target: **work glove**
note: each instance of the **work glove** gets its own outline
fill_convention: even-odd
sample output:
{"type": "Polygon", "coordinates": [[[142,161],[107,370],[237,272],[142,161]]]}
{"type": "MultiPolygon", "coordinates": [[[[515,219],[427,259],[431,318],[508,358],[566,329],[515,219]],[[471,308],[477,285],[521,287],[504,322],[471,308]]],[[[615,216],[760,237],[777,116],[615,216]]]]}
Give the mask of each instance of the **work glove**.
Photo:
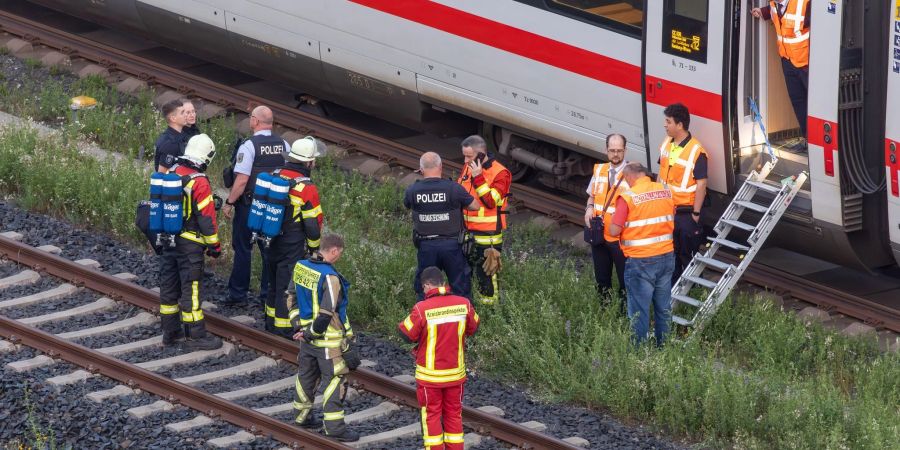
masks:
{"type": "Polygon", "coordinates": [[[482,265],[482,268],[487,276],[490,277],[501,271],[502,267],[501,256],[500,252],[494,248],[489,248],[484,251],[484,261],[482,265]]]}
{"type": "Polygon", "coordinates": [[[361,364],[361,359],[358,351],[355,345],[348,343],[347,349],[343,352],[342,356],[348,369],[352,371],[358,368],[361,364]]]}
{"type": "Polygon", "coordinates": [[[207,247],[206,254],[211,257],[214,258],[218,258],[220,257],[222,253],[220,244],[216,244],[216,245],[211,247],[207,247]]]}

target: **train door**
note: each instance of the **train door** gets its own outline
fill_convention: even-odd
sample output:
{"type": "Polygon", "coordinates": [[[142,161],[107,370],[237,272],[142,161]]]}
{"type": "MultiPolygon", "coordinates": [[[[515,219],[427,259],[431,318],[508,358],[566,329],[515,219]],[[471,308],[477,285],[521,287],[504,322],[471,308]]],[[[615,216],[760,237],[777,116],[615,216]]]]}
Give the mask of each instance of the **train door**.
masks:
{"type": "Polygon", "coordinates": [[[726,145],[727,125],[727,110],[722,99],[730,76],[730,67],[725,67],[724,54],[730,26],[730,2],[718,0],[664,0],[646,2],[645,12],[644,57],[642,68],[644,78],[645,122],[647,127],[649,164],[652,171],[658,174],[660,146],[666,136],[663,126],[664,118],[663,109],[670,104],[680,102],[687,106],[691,115],[689,131],[701,141],[709,154],[709,190],[727,194],[731,173],[730,144],[726,145]]]}
{"type": "Polygon", "coordinates": [[[885,144],[885,157],[887,192],[888,225],[891,249],[896,261],[900,264],[900,1],[887,3],[890,20],[890,31],[887,36],[891,43],[888,47],[887,62],[887,79],[885,144]]]}

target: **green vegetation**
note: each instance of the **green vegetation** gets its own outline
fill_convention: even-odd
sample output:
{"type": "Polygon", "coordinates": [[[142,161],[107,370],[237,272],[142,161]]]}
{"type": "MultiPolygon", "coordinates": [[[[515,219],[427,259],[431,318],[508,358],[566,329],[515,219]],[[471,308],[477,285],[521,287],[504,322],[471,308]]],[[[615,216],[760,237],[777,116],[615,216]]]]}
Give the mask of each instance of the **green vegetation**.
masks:
{"type": "MultiPolygon", "coordinates": [[[[900,354],[880,354],[871,340],[846,338],[813,325],[808,327],[764,297],[742,298],[723,307],[699,338],[686,345],[677,340],[660,351],[648,346],[635,349],[629,343],[629,328],[613,307],[600,307],[594,294],[590,262],[563,257],[571,250],[548,244],[549,236],[539,228],[524,225],[508,233],[504,258],[503,301],[493,307],[479,307],[483,327],[469,349],[470,370],[529,386],[539,398],[607,409],[618,416],[654,423],[660,431],[717,447],[754,448],[891,448],[900,440],[900,354]]],[[[339,268],[353,282],[351,318],[358,327],[390,337],[414,300],[411,283],[415,265],[408,214],[401,208],[401,188],[340,171],[326,158],[312,175],[320,187],[327,228],[344,233],[349,246],[339,268]]],[[[61,138],[39,139],[33,131],[8,129],[0,133],[0,192],[18,197],[22,205],[141,243],[131,221],[136,201],[146,196],[147,174],[142,166],[133,162],[94,161],[61,138]]],[[[216,185],[233,136],[216,136],[219,150],[211,178],[216,185]]],[[[132,117],[123,114],[110,116],[106,126],[127,130],[132,117]]],[[[222,230],[223,247],[228,248],[228,231],[222,230]]],[[[65,130],[70,136],[85,129],[70,127],[65,130]]],[[[227,261],[218,270],[228,271],[227,261]]]]}

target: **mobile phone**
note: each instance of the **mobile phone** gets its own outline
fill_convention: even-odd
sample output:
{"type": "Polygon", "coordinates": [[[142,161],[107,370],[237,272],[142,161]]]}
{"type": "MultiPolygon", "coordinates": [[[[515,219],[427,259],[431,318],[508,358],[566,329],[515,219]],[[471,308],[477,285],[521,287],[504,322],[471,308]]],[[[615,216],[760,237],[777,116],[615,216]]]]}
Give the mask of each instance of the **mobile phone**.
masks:
{"type": "Polygon", "coordinates": [[[484,153],[478,153],[475,158],[479,163],[483,163],[486,158],[486,154],[484,153]]]}

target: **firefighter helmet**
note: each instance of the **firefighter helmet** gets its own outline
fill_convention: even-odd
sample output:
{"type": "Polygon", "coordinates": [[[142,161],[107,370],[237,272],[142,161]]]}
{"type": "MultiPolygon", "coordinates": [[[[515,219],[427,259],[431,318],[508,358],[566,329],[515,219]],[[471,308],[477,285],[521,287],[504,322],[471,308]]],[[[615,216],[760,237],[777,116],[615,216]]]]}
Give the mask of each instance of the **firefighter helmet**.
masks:
{"type": "Polygon", "coordinates": [[[183,157],[197,164],[208,165],[214,156],[215,154],[215,145],[208,135],[204,134],[201,134],[191,137],[186,146],[183,157]]]}
{"type": "Polygon", "coordinates": [[[312,136],[307,136],[297,140],[292,144],[289,152],[285,154],[285,159],[301,162],[308,162],[313,161],[324,153],[324,144],[312,136]]]}

